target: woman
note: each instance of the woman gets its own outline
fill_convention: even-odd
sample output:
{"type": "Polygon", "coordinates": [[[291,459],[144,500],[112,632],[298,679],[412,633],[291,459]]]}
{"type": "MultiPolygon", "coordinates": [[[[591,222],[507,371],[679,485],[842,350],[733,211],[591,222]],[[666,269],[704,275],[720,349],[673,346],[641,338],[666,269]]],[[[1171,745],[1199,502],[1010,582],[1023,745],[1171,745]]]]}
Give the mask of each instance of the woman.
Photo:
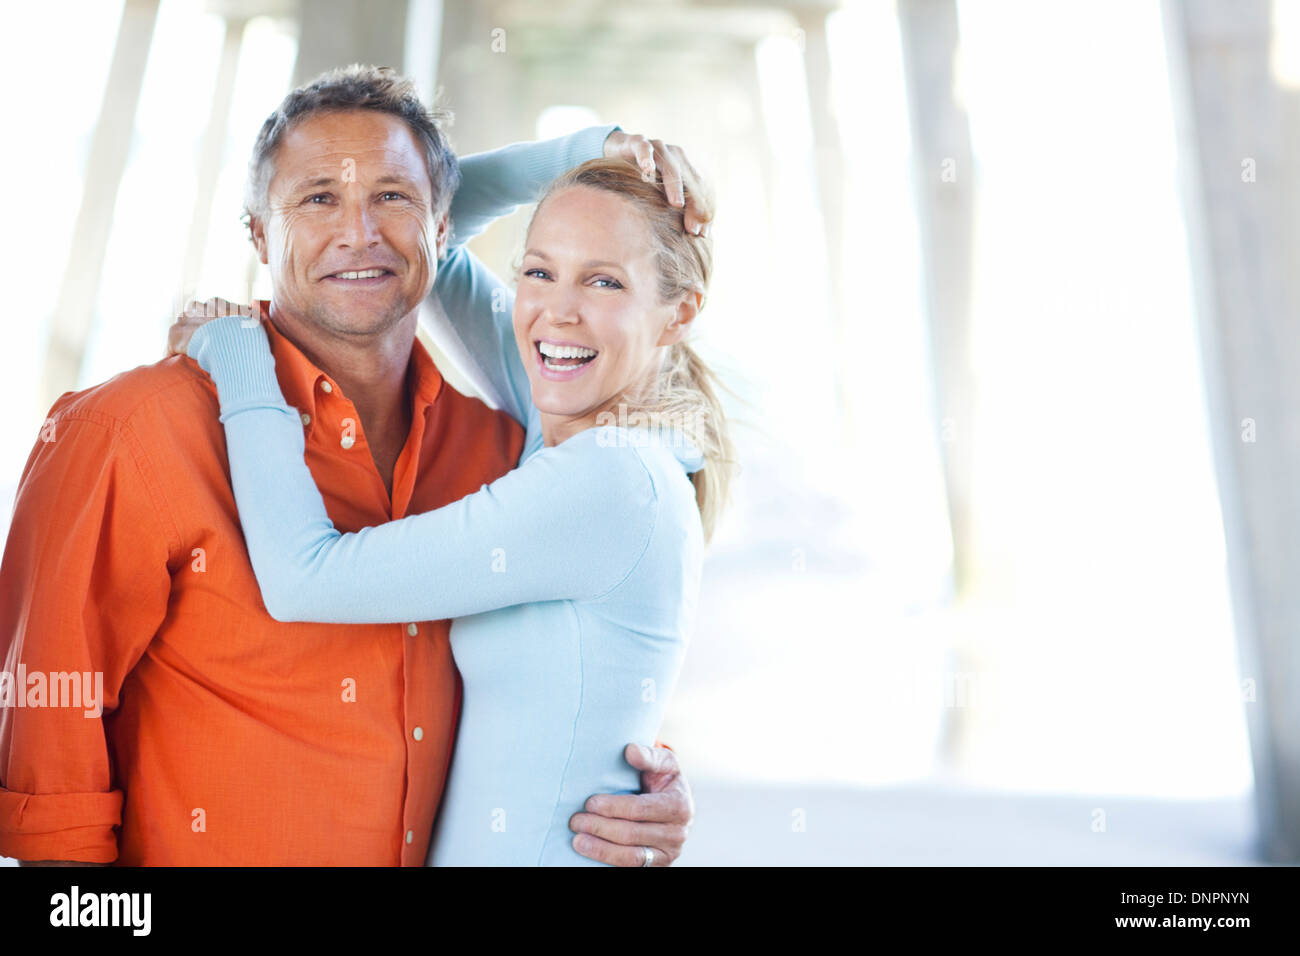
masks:
{"type": "MultiPolygon", "coordinates": [[[[455,504],[347,535],[334,530],[306,465],[299,414],[284,403],[264,330],[233,315],[197,328],[186,349],[213,378],[220,394],[233,485],[251,560],[269,612],[278,620],[380,623],[452,618],[451,645],[464,686],[458,743],[428,861],[435,865],[592,865],[571,847],[568,821],[590,793],[636,792],[636,773],[621,760],[627,740],[652,744],[679,670],[695,608],[703,546],[725,497],[731,459],[726,423],[707,370],[683,340],[703,301],[711,270],[710,240],[684,232],[681,212],[630,163],[595,159],[558,178],[542,198],[529,227],[511,319],[514,343],[526,371],[529,395],[506,373],[492,384],[513,394],[526,437],[521,467],[455,504]]],[[[470,301],[500,301],[495,279],[462,250],[448,273],[479,289],[470,301]]],[[[461,327],[472,348],[491,348],[492,337],[461,327]]],[[[494,316],[481,310],[458,320],[490,327],[494,316]]],[[[510,365],[486,356],[484,367],[510,365]]]]}

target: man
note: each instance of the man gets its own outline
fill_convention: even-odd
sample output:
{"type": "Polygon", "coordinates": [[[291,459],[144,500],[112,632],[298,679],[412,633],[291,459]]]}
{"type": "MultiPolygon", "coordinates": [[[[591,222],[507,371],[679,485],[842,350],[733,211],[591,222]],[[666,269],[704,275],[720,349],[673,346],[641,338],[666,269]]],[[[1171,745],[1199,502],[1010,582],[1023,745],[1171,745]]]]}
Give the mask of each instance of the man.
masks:
{"type": "MultiPolygon", "coordinates": [[[[215,387],[190,359],[174,356],[56,401],[23,473],[0,575],[0,645],[9,675],[103,677],[99,708],[78,707],[10,681],[24,705],[0,707],[0,852],[30,863],[422,865],[451,755],[460,690],[444,621],[383,625],[281,624],[268,617],[245,550],[229,479],[215,387]]],[[[336,528],[352,531],[458,500],[516,465],[522,433],[512,419],[447,387],[413,333],[447,239],[458,168],[437,124],[406,82],[386,70],[357,67],[331,73],[289,94],[265,125],[253,152],[246,198],[252,241],[273,279],[267,326],[285,399],[302,410],[308,462],[336,528]]],[[[670,751],[629,752],[648,794],[594,797],[571,822],[578,852],[617,865],[667,865],[678,855],[691,814],[690,796],[670,751]]],[[[661,164],[666,182],[681,175],[680,153],[608,128],[568,137],[561,169],[603,152],[661,164]]]]}

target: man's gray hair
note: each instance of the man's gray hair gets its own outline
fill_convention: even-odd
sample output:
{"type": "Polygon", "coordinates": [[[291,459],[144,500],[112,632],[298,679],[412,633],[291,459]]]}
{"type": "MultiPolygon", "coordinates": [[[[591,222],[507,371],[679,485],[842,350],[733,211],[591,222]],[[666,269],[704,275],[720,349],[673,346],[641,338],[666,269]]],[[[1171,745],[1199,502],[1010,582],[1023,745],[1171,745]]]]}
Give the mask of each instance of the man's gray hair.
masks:
{"type": "Polygon", "coordinates": [[[269,185],[274,173],[274,156],[283,138],[296,125],[311,115],[356,110],[371,110],[391,114],[403,120],[424,149],[426,165],[433,191],[433,211],[436,216],[446,210],[460,182],[460,172],[458,162],[448,143],[442,128],[451,118],[447,110],[427,108],[420,99],[412,82],[391,68],[353,65],[324,72],[313,81],[290,92],[262,125],[250,159],[244,193],[245,219],[266,217],[269,185]]]}

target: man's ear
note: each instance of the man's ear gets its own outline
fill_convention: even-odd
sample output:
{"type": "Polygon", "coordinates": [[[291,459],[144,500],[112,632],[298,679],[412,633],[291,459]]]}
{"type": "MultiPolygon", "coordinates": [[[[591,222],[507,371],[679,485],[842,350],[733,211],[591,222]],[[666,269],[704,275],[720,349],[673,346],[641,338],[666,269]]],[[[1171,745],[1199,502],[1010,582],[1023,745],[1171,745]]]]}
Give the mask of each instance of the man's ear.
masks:
{"type": "Polygon", "coordinates": [[[673,318],[665,328],[657,344],[661,346],[671,345],[683,340],[690,329],[691,324],[698,314],[702,306],[703,294],[697,290],[689,290],[683,294],[676,307],[673,318]]]}
{"type": "Polygon", "coordinates": [[[269,264],[266,237],[263,223],[260,218],[250,215],[249,223],[250,239],[255,248],[260,262],[265,265],[269,264]]]}
{"type": "Polygon", "coordinates": [[[435,230],[434,234],[435,242],[435,259],[440,261],[445,256],[450,235],[450,216],[449,209],[444,211],[440,217],[435,220],[435,230]]]}

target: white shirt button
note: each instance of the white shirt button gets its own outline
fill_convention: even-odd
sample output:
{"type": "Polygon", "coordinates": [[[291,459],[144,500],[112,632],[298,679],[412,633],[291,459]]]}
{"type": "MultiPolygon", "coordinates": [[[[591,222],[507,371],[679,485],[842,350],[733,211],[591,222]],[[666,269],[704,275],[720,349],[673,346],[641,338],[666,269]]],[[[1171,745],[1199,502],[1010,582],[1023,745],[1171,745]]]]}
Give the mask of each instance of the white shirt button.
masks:
{"type": "Polygon", "coordinates": [[[412,623],[407,625],[407,631],[408,635],[412,636],[416,636],[418,633],[418,628],[416,624],[412,623]]]}
{"type": "Polygon", "coordinates": [[[344,435],[340,443],[343,449],[349,449],[354,445],[355,441],[353,437],[349,435],[344,435]]]}
{"type": "Polygon", "coordinates": [[[300,417],[303,425],[305,426],[309,425],[311,420],[311,416],[306,413],[302,413],[300,417]]]}
{"type": "Polygon", "coordinates": [[[405,841],[408,845],[413,843],[414,835],[413,831],[408,830],[405,837],[405,841]]]}
{"type": "Polygon", "coordinates": [[[332,393],[332,386],[330,382],[322,380],[321,385],[321,390],[327,393],[332,393]]]}
{"type": "Polygon", "coordinates": [[[424,733],[422,727],[417,726],[412,730],[413,737],[417,742],[422,740],[424,733]]]}

